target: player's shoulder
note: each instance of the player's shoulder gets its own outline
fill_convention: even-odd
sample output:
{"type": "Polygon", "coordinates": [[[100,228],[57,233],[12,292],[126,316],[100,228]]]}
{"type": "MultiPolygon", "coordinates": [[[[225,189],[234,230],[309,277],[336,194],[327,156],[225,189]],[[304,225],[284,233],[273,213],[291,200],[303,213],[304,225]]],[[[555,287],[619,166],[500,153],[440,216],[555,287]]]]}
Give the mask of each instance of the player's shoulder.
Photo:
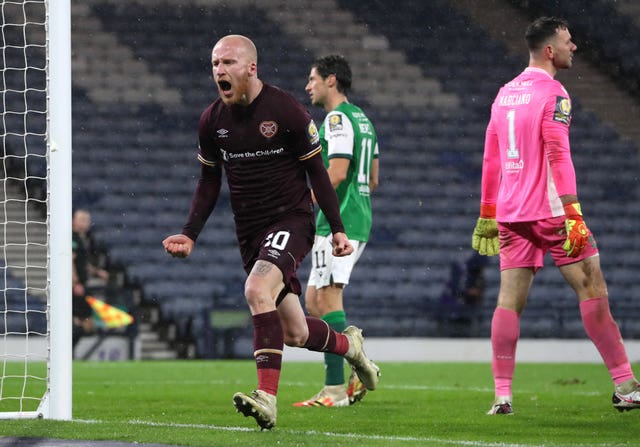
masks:
{"type": "Polygon", "coordinates": [[[545,109],[553,113],[553,121],[561,123],[568,126],[571,121],[572,108],[571,99],[568,92],[564,87],[561,82],[552,77],[540,78],[537,88],[537,96],[540,103],[544,104],[545,109]]]}
{"type": "Polygon", "coordinates": [[[326,121],[329,122],[329,120],[336,121],[343,121],[348,120],[355,126],[359,125],[359,123],[371,123],[370,119],[360,107],[352,103],[344,102],[340,104],[333,110],[327,114],[326,121]]]}
{"type": "Polygon", "coordinates": [[[292,93],[277,86],[271,84],[263,83],[263,91],[266,98],[271,101],[272,100],[277,101],[281,103],[293,105],[297,107],[302,107],[301,103],[296,99],[292,93]]]}
{"type": "Polygon", "coordinates": [[[370,136],[375,136],[376,132],[372,121],[362,108],[355,104],[351,103],[341,104],[342,110],[349,118],[353,126],[353,128],[362,134],[366,134],[370,136]]]}
{"type": "Polygon", "coordinates": [[[568,98],[570,97],[569,93],[560,81],[554,79],[553,89],[557,94],[558,96],[562,96],[568,98]]]}
{"type": "Polygon", "coordinates": [[[547,79],[549,80],[540,81],[544,84],[539,87],[539,101],[545,104],[545,107],[549,108],[553,108],[557,111],[561,111],[563,117],[568,117],[571,113],[571,99],[569,94],[562,84],[562,83],[554,79],[547,79]]]}
{"type": "Polygon", "coordinates": [[[537,84],[538,88],[546,90],[551,93],[560,93],[564,95],[569,96],[567,91],[561,82],[554,78],[548,78],[540,78],[537,84]]]}
{"type": "Polygon", "coordinates": [[[328,113],[325,117],[324,122],[324,127],[328,133],[333,133],[341,131],[345,129],[345,127],[352,127],[351,125],[349,116],[340,110],[334,109],[328,113]]]}
{"type": "Polygon", "coordinates": [[[534,71],[529,71],[528,74],[530,75],[533,82],[533,88],[544,96],[562,96],[568,98],[569,94],[561,82],[542,70],[538,70],[534,71]]]}
{"type": "Polygon", "coordinates": [[[365,120],[369,122],[369,119],[365,112],[358,105],[348,102],[343,102],[334,109],[334,112],[342,112],[347,116],[354,120],[361,121],[365,120]]]}
{"type": "Polygon", "coordinates": [[[224,108],[224,104],[220,98],[218,98],[211,103],[205,108],[201,114],[200,121],[202,123],[209,123],[216,120],[220,115],[224,108]]]}
{"type": "Polygon", "coordinates": [[[264,84],[263,91],[264,95],[262,100],[265,107],[269,109],[274,114],[284,121],[292,120],[296,123],[300,117],[304,121],[310,120],[310,115],[306,107],[303,106],[299,100],[295,98],[293,94],[288,91],[276,86],[268,84],[264,84]]]}

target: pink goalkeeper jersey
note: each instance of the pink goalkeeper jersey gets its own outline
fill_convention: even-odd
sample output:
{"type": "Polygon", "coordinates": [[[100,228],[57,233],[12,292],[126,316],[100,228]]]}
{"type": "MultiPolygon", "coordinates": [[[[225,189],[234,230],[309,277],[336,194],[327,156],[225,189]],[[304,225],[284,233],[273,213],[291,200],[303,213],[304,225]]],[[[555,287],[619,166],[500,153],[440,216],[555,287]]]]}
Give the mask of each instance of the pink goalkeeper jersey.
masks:
{"type": "Polygon", "coordinates": [[[569,141],[569,127],[571,120],[571,100],[563,86],[544,70],[529,66],[518,76],[500,89],[491,109],[491,118],[486,131],[482,183],[482,203],[497,205],[497,221],[504,222],[533,221],[563,215],[564,211],[559,196],[567,194],[576,194],[575,172],[571,159],[569,141]]]}

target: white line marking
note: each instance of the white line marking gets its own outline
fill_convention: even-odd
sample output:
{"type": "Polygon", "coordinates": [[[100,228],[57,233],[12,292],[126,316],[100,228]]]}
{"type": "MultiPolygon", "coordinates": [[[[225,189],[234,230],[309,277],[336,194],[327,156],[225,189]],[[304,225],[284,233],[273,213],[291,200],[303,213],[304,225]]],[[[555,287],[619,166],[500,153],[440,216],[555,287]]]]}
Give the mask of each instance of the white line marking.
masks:
{"type": "MultiPolygon", "coordinates": [[[[357,440],[379,440],[393,442],[416,442],[422,445],[455,445],[475,447],[557,447],[558,443],[548,444],[519,444],[496,442],[471,441],[447,439],[432,437],[397,436],[377,435],[369,435],[354,433],[345,433],[314,431],[306,431],[292,430],[277,428],[276,431],[299,436],[323,436],[331,438],[341,438],[357,440]]],[[[115,423],[155,427],[197,429],[214,430],[228,432],[256,432],[259,428],[254,428],[231,426],[222,426],[203,424],[194,424],[164,423],[135,419],[124,422],[118,421],[83,420],[74,418],[74,422],[90,424],[115,423]]],[[[603,444],[589,444],[590,447],[613,447],[620,444],[601,443],[603,444]]],[[[584,444],[562,444],[563,447],[585,447],[584,444]]]]}

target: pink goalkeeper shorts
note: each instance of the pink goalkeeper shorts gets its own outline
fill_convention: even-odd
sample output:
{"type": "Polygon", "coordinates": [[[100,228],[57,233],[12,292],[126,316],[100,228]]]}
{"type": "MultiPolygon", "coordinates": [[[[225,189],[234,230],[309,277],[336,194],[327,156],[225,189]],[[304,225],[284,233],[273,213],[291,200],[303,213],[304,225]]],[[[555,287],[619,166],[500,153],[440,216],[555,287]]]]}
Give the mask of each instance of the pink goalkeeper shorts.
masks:
{"type": "Polygon", "coordinates": [[[562,247],[566,239],[565,220],[564,216],[528,222],[498,223],[500,246],[500,270],[515,268],[533,267],[535,272],[544,266],[544,256],[549,251],[557,267],[577,262],[598,254],[595,238],[591,235],[588,243],[581,255],[574,258],[568,257],[562,247]]]}

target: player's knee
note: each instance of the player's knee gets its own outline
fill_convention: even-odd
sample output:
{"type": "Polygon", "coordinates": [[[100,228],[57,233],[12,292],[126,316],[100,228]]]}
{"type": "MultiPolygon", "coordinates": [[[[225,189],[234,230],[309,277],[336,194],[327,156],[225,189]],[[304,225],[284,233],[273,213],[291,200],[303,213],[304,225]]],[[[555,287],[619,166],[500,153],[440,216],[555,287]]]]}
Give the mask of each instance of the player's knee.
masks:
{"type": "Polygon", "coordinates": [[[284,342],[287,346],[294,347],[303,347],[307,340],[309,335],[307,329],[303,328],[295,328],[291,330],[286,330],[283,335],[284,335],[284,342]]]}
{"type": "Polygon", "coordinates": [[[596,281],[593,286],[593,292],[592,292],[594,296],[608,298],[608,293],[607,286],[606,282],[604,280],[600,281],[596,281]]]}
{"type": "Polygon", "coordinates": [[[293,336],[285,336],[284,341],[285,345],[291,347],[300,347],[304,346],[304,342],[302,338],[293,336]]]}
{"type": "Polygon", "coordinates": [[[245,284],[244,294],[247,302],[250,305],[255,302],[259,300],[259,290],[255,287],[249,284],[245,284]]]}
{"type": "Polygon", "coordinates": [[[602,297],[607,298],[608,296],[607,284],[602,274],[596,274],[585,278],[585,280],[580,286],[576,288],[576,292],[580,300],[597,297],[602,297]]]}
{"type": "Polygon", "coordinates": [[[272,300],[268,292],[258,285],[254,283],[248,281],[245,285],[245,298],[250,308],[254,309],[258,309],[265,305],[268,305],[272,300]]]}

